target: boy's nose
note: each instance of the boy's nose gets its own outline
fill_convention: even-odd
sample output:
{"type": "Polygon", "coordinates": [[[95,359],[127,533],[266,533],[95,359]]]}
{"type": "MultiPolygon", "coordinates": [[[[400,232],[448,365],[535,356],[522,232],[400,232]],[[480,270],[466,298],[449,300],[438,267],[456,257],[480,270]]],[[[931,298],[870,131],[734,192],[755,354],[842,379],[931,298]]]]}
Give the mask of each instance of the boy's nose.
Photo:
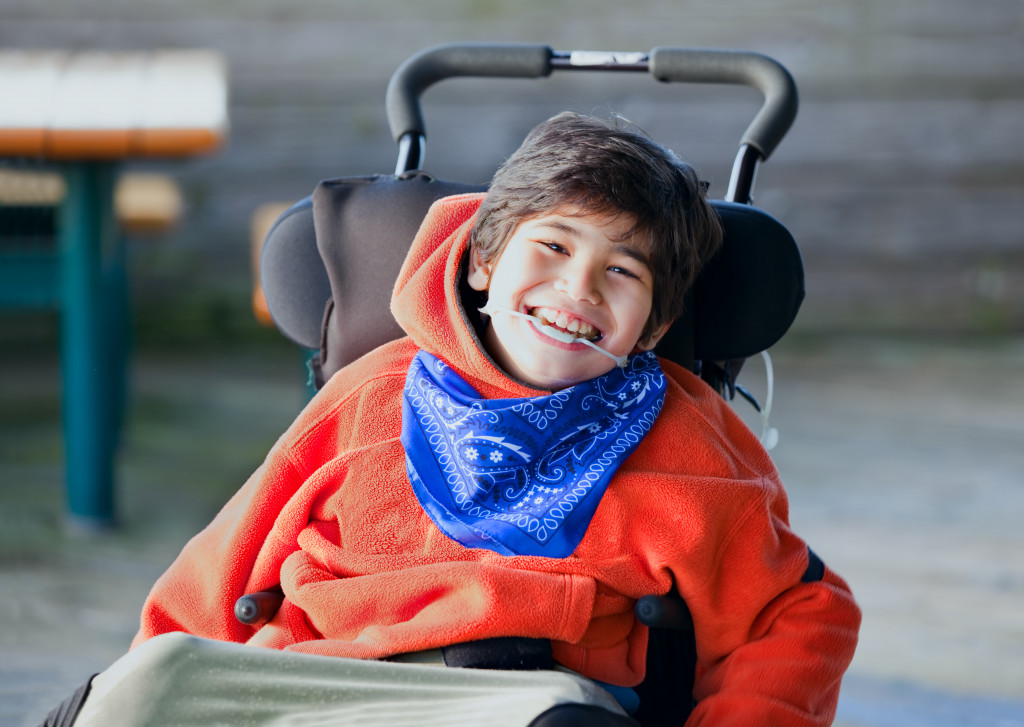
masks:
{"type": "Polygon", "coordinates": [[[556,285],[556,289],[568,296],[573,300],[595,304],[599,303],[601,299],[596,275],[589,265],[578,263],[565,267],[556,285]]]}

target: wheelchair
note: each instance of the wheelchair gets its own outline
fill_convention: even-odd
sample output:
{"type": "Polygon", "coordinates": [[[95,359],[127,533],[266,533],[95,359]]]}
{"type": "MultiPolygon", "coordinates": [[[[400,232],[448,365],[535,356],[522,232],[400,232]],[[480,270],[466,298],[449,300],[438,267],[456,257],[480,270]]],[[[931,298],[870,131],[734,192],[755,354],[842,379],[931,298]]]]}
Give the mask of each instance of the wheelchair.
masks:
{"type": "MultiPolygon", "coordinates": [[[[460,77],[541,79],[554,73],[601,72],[645,73],[659,82],[743,85],[760,91],[764,101],[740,141],[724,199],[711,201],[726,231],[721,251],[704,267],[689,296],[684,313],[658,345],[655,352],[690,369],[728,400],[740,393],[759,409],[757,403],[736,380],[744,361],[777,343],[793,323],[804,296],[803,265],[795,239],[780,221],[750,204],[756,169],[775,149],[795,119],[798,103],[796,86],[787,69],[765,55],[741,51],[658,47],[644,53],[559,51],[537,44],[453,44],[430,48],[408,58],[393,75],[386,92],[387,120],[399,154],[394,172],[325,180],[310,195],[284,212],[270,227],[261,250],[260,280],[270,315],[281,334],[313,353],[310,363],[313,386],[318,389],[337,370],[376,347],[405,335],[388,312],[390,293],[408,247],[431,203],[445,196],[486,190],[486,186],[440,180],[421,168],[427,138],[420,97],[427,88],[442,80],[460,77]]],[[[641,704],[633,717],[644,726],[682,723],[691,710],[696,648],[691,618],[683,600],[672,594],[641,598],[635,609],[639,620],[658,632],[649,641],[646,680],[636,688],[641,704]]],[[[236,605],[236,617],[255,625],[271,618],[282,598],[278,592],[245,595],[236,605]]],[[[820,578],[821,563],[812,552],[805,580],[820,578]]]]}
{"type": "MultiPolygon", "coordinates": [[[[466,77],[535,79],[566,72],[645,72],[659,82],[740,85],[760,90],[764,102],[742,136],[724,199],[710,201],[722,222],[725,237],[720,251],[705,265],[688,296],[683,314],[656,346],[655,353],[690,369],[727,400],[739,393],[759,409],[758,403],[736,380],[745,360],[775,345],[793,324],[805,294],[802,260],[794,238],[782,223],[750,203],[756,169],[776,148],[794,121],[798,103],[795,83],[786,68],[765,55],[741,51],[658,47],[642,53],[559,51],[538,44],[456,44],[432,47],[409,58],[392,76],[386,95],[387,119],[399,152],[395,172],[322,180],[311,195],[287,209],[271,226],[261,248],[260,279],[270,317],[283,336],[311,352],[310,365],[313,388],[319,388],[339,369],[377,347],[405,335],[389,313],[390,294],[410,244],[431,204],[442,197],[485,190],[486,186],[441,180],[421,168],[427,134],[419,98],[428,87],[447,78],[466,77]]],[[[692,690],[698,649],[692,618],[683,599],[675,591],[641,597],[634,608],[637,619],[650,628],[645,680],[633,690],[640,701],[628,719],[589,705],[564,704],[540,715],[531,725],[549,727],[583,724],[659,726],[684,723],[694,706],[692,690]]],[[[455,646],[449,666],[488,668],[537,668],[531,639],[510,638],[455,646]]],[[[243,595],[234,606],[234,618],[252,626],[270,621],[284,599],[280,590],[243,595]]],[[[88,691],[79,691],[52,713],[46,724],[71,724],[88,691]]],[[[811,552],[803,581],[821,580],[825,569],[822,561],[811,552]]]]}

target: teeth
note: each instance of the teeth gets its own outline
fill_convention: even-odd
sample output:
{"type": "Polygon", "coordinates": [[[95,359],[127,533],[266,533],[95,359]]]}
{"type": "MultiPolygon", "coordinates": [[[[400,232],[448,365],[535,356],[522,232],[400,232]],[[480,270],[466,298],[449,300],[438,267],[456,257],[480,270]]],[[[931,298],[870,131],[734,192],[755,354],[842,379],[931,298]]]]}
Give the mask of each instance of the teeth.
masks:
{"type": "Polygon", "coordinates": [[[531,313],[542,320],[545,324],[556,327],[580,337],[590,340],[595,340],[600,337],[599,332],[593,326],[576,318],[570,319],[566,313],[547,308],[534,308],[531,313]]]}

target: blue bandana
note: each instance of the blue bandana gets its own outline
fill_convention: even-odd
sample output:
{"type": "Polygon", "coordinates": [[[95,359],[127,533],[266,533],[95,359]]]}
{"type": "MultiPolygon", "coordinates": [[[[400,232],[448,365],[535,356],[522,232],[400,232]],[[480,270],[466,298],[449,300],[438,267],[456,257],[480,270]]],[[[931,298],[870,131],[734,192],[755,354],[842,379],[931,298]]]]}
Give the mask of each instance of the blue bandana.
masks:
{"type": "Polygon", "coordinates": [[[552,394],[522,399],[485,400],[443,361],[421,350],[410,365],[404,392],[402,436],[408,476],[420,504],[443,533],[467,547],[488,549],[504,555],[535,555],[556,558],[568,557],[579,544],[615,471],[651,428],[663,405],[666,380],[654,353],[648,352],[631,357],[624,368],[615,368],[605,375],[552,394]]]}

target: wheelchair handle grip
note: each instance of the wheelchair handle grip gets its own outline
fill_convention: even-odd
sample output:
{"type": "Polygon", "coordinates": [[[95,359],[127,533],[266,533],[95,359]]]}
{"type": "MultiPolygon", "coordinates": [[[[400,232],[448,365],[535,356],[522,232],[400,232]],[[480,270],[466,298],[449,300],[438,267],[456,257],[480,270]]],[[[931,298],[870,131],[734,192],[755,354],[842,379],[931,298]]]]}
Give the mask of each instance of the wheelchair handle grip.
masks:
{"type": "Polygon", "coordinates": [[[666,82],[713,83],[749,86],[761,92],[764,98],[762,106],[746,130],[741,143],[755,148],[763,159],[767,159],[788,131],[796,117],[798,106],[798,95],[795,81],[786,68],[772,58],[759,53],[744,51],[691,49],[667,47],[656,47],[651,51],[649,71],[656,79],[666,82]]]}
{"type": "Polygon", "coordinates": [[[425,127],[419,100],[421,95],[428,87],[445,78],[470,76],[483,77],[532,78],[545,77],[551,73],[552,48],[541,44],[491,44],[467,43],[441,45],[426,49],[408,58],[393,74],[387,87],[385,103],[390,130],[397,143],[405,134],[425,135],[425,127]]]}
{"type": "Polygon", "coordinates": [[[549,76],[553,70],[607,70],[648,71],[656,79],[663,82],[708,83],[749,86],[761,92],[764,98],[763,104],[747,129],[741,143],[755,149],[762,160],[768,157],[788,131],[797,113],[798,97],[794,78],[780,63],[763,54],[745,51],[656,47],[648,53],[557,52],[542,44],[500,44],[466,43],[434,46],[411,56],[392,75],[386,91],[386,112],[390,130],[395,141],[401,145],[404,136],[426,137],[426,131],[419,98],[429,86],[447,78],[468,77],[538,78],[549,76]]]}

